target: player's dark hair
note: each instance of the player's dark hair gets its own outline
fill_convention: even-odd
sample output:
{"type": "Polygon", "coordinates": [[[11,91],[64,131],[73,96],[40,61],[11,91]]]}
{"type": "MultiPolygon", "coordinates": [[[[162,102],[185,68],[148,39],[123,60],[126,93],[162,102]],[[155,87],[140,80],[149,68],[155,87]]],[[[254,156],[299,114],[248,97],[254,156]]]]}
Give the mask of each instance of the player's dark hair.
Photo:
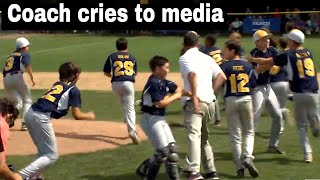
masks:
{"type": "Polygon", "coordinates": [[[59,77],[60,81],[64,81],[71,82],[75,80],[76,78],[76,74],[82,73],[81,72],[81,71],[80,67],[76,64],[72,62],[65,62],[67,63],[63,63],[59,68],[59,77]]]}
{"type": "Polygon", "coordinates": [[[282,37],[280,38],[279,39],[279,44],[280,48],[285,49],[287,48],[287,42],[288,44],[287,39],[288,38],[282,37]]]}
{"type": "Polygon", "coordinates": [[[206,35],[205,39],[209,41],[211,46],[214,46],[216,43],[217,38],[216,37],[214,34],[210,34],[206,35]]]}
{"type": "Polygon", "coordinates": [[[195,46],[196,46],[200,37],[197,33],[193,31],[191,31],[187,32],[184,36],[183,45],[186,46],[190,47],[195,46]]]}
{"type": "Polygon", "coordinates": [[[11,128],[14,124],[14,122],[17,118],[19,114],[19,110],[16,108],[14,103],[6,98],[1,98],[0,101],[0,111],[2,116],[4,116],[8,114],[12,114],[11,119],[11,121],[9,125],[11,128]]]}
{"type": "Polygon", "coordinates": [[[225,42],[225,46],[230,50],[234,50],[235,54],[236,55],[240,55],[241,51],[241,47],[240,44],[233,40],[227,40],[229,41],[225,42]]]}
{"type": "Polygon", "coordinates": [[[116,46],[117,50],[121,51],[122,50],[126,50],[128,47],[128,40],[126,38],[120,37],[122,38],[118,38],[116,42],[116,46]]]}
{"type": "Polygon", "coordinates": [[[169,62],[170,61],[166,58],[161,56],[156,56],[158,55],[154,56],[149,62],[149,65],[152,72],[155,71],[156,67],[161,67],[165,65],[165,64],[169,62]]]}

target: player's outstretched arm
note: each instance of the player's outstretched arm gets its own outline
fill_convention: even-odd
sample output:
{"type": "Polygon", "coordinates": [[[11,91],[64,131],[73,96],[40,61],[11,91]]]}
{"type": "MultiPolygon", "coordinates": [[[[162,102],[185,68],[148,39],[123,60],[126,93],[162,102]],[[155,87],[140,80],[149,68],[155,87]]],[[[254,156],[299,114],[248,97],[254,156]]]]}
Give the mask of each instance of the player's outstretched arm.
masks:
{"type": "Polygon", "coordinates": [[[256,57],[252,57],[250,54],[247,58],[249,62],[254,63],[256,63],[262,65],[272,65],[273,63],[273,59],[272,57],[266,58],[256,57]]]}
{"type": "Polygon", "coordinates": [[[30,79],[32,83],[32,86],[35,86],[35,83],[33,77],[32,69],[31,65],[29,65],[25,67],[25,71],[29,74],[30,79]]]}
{"type": "Polygon", "coordinates": [[[159,108],[164,108],[166,107],[174,101],[180,99],[182,95],[182,89],[179,87],[178,87],[175,92],[171,95],[170,96],[166,96],[163,100],[156,102],[153,104],[155,105],[159,108]]]}
{"type": "Polygon", "coordinates": [[[85,112],[87,113],[80,111],[82,110],[78,107],[72,107],[72,114],[75,120],[94,120],[95,118],[95,113],[93,112],[85,112]]]}
{"type": "Polygon", "coordinates": [[[272,65],[273,64],[269,64],[265,65],[259,65],[255,67],[255,71],[259,74],[271,69],[272,65]]]}

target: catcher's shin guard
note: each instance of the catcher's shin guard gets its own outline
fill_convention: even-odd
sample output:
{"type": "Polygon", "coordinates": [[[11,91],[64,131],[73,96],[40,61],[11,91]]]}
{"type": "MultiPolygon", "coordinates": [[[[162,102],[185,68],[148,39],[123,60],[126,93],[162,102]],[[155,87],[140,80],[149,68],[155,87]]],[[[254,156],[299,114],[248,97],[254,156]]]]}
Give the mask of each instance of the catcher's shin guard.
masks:
{"type": "Polygon", "coordinates": [[[170,143],[167,148],[168,149],[167,153],[167,158],[165,162],[165,166],[166,174],[169,180],[179,180],[179,165],[178,167],[179,156],[177,152],[177,147],[176,149],[175,143],[170,143]]]}
{"type": "Polygon", "coordinates": [[[166,157],[161,153],[160,152],[155,154],[154,154],[152,158],[149,158],[142,163],[138,168],[136,172],[143,180],[155,180],[159,170],[160,170],[161,165],[164,161],[166,157]]]}
{"type": "Polygon", "coordinates": [[[145,160],[139,165],[139,166],[136,170],[136,174],[141,177],[143,178],[144,177],[147,175],[148,165],[148,164],[150,160],[150,158],[149,158],[145,160]]]}

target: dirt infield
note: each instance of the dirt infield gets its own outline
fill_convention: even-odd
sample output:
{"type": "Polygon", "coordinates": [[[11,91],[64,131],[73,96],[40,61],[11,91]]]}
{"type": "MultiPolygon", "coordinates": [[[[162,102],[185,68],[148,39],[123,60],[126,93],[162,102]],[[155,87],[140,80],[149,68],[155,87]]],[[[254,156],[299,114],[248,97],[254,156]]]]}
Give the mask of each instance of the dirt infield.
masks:
{"type": "MultiPolygon", "coordinates": [[[[68,120],[65,119],[61,120],[54,120],[53,125],[55,132],[57,140],[58,148],[59,155],[63,155],[77,153],[81,153],[94,152],[98,150],[109,149],[115,148],[121,145],[132,143],[131,139],[128,136],[126,125],[124,123],[120,123],[108,121],[84,121],[68,120]]],[[[30,155],[36,153],[36,148],[31,139],[27,131],[20,131],[20,120],[15,127],[11,130],[10,134],[9,145],[7,153],[9,155],[30,155]]],[[[137,128],[138,134],[142,141],[147,139],[145,135],[139,126],[137,128]]]]}
{"type": "MultiPolygon", "coordinates": [[[[81,90],[101,90],[110,91],[111,87],[110,78],[106,77],[102,72],[84,72],[80,74],[80,79],[77,83],[78,88],[81,90]]],[[[52,84],[58,80],[58,73],[48,72],[37,72],[35,73],[34,74],[34,80],[37,84],[31,89],[47,89],[51,88],[52,84]]],[[[150,73],[139,73],[136,78],[135,89],[138,91],[142,91],[150,73]]],[[[182,85],[182,81],[180,75],[180,73],[170,73],[167,78],[175,82],[180,85],[182,85]]],[[[25,72],[24,76],[26,81],[28,85],[32,85],[27,74],[25,72]]],[[[3,85],[4,84],[0,83],[0,89],[3,89],[3,85]]],[[[4,81],[3,80],[2,76],[0,76],[0,82],[4,81]]]]}

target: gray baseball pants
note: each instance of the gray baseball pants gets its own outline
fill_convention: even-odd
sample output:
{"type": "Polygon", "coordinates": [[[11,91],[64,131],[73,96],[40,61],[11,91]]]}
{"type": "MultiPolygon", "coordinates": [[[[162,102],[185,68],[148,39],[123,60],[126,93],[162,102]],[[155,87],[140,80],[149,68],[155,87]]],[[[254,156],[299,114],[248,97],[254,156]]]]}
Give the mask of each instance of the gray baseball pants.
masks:
{"type": "Polygon", "coordinates": [[[226,98],[226,113],[229,130],[230,139],[231,143],[231,149],[233,154],[233,158],[237,168],[236,170],[243,169],[243,159],[248,157],[250,158],[254,158],[253,154],[252,156],[254,145],[254,139],[253,120],[252,103],[252,99],[250,95],[245,96],[239,96],[241,97],[231,96],[226,98]],[[242,148],[242,142],[244,142],[243,149],[242,148]],[[244,140],[242,141],[242,134],[244,140]]]}

